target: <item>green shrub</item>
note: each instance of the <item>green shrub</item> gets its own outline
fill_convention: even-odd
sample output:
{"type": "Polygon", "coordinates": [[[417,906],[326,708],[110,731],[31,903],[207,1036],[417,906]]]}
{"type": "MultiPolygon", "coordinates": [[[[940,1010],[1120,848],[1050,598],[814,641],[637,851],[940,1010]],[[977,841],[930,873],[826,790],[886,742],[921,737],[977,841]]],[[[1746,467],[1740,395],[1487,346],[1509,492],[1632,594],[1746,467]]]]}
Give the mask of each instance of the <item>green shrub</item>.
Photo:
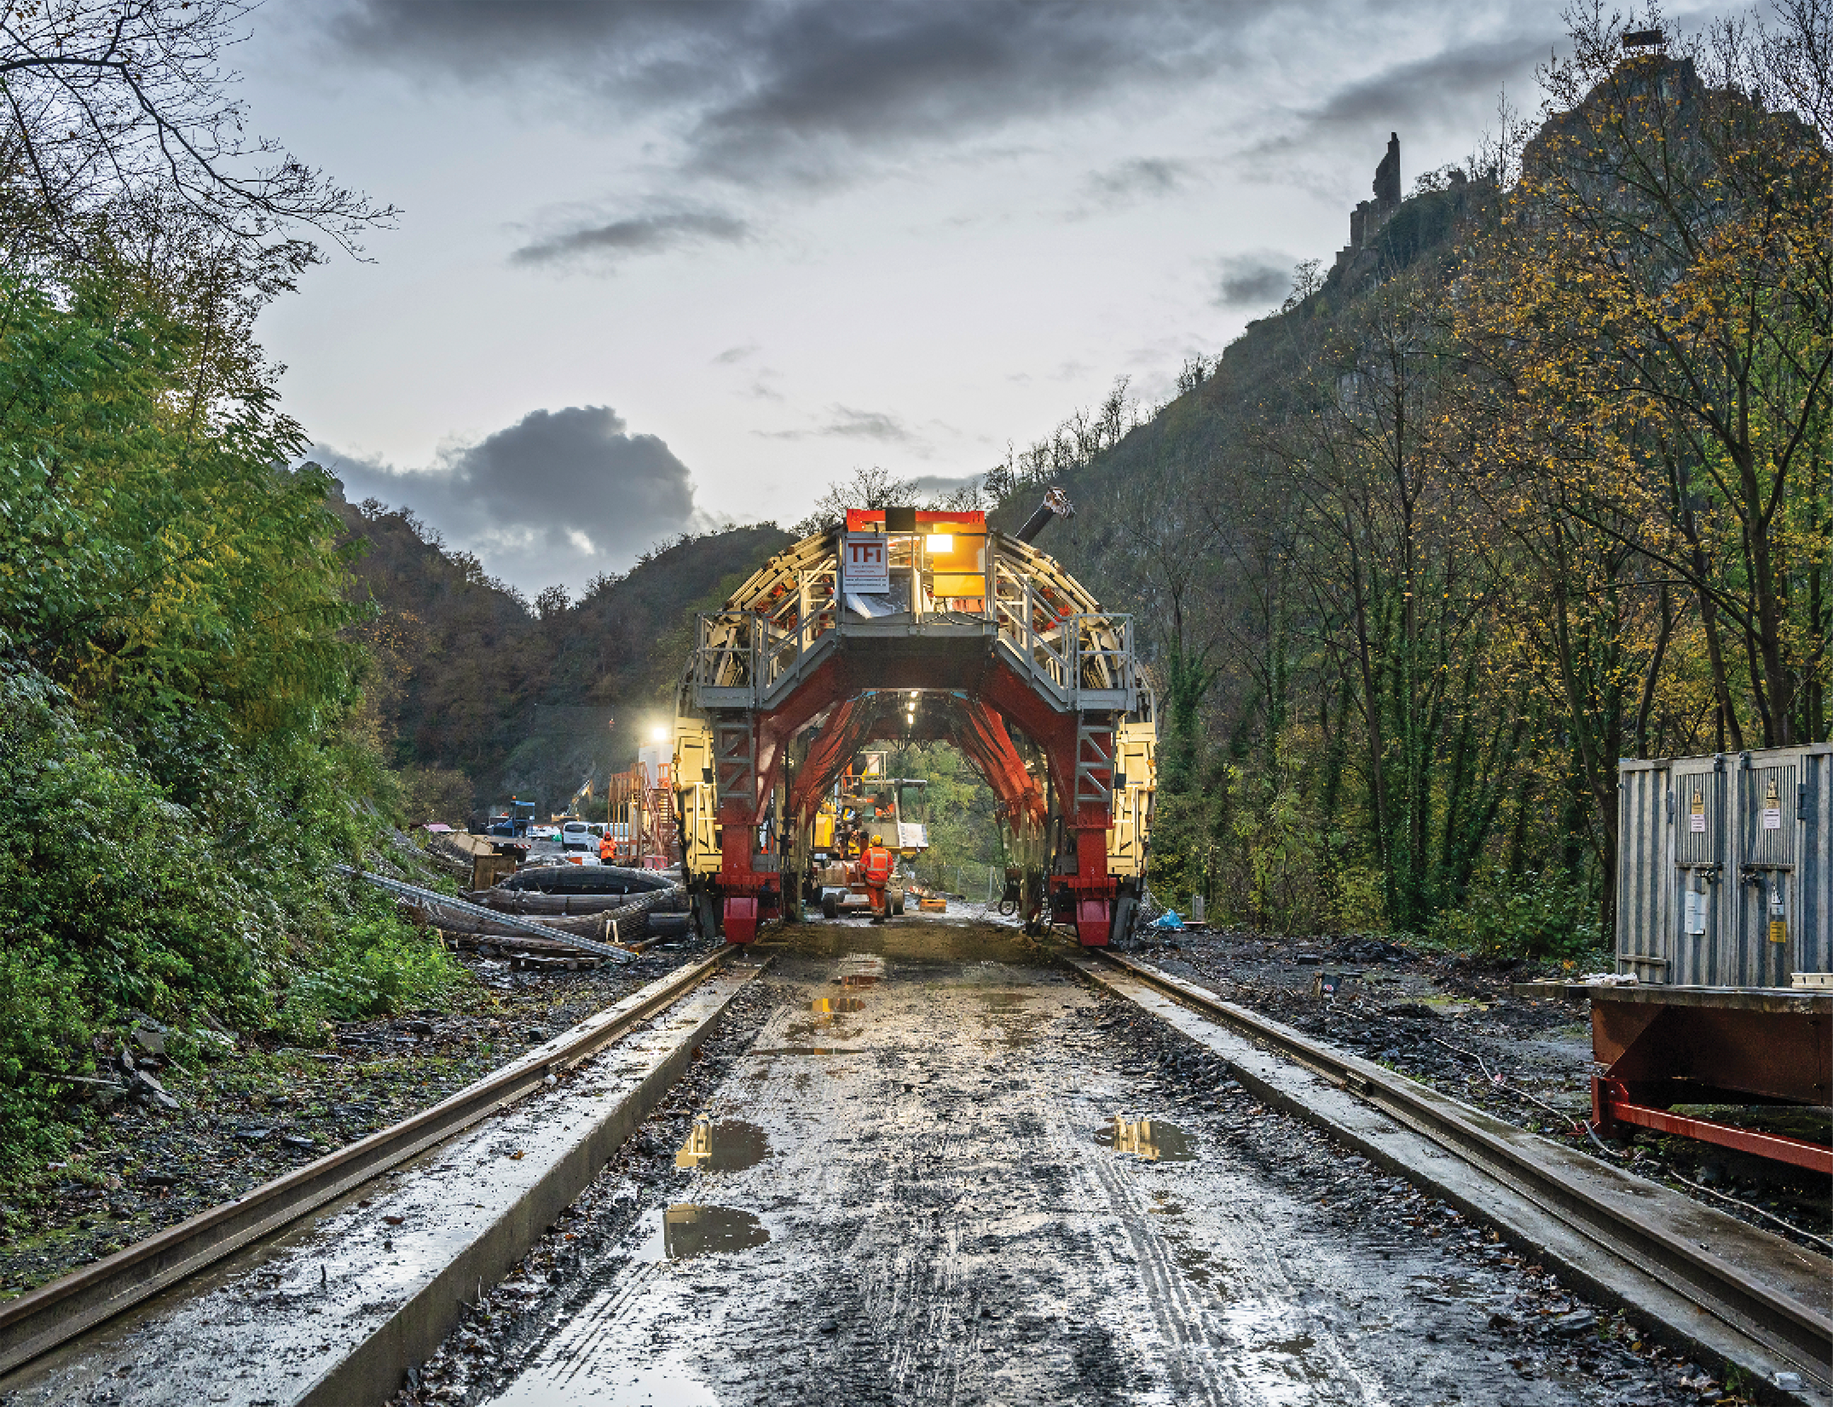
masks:
{"type": "Polygon", "coordinates": [[[295,1026],[322,1017],[349,1021],[436,1004],[468,974],[435,938],[431,938],[390,915],[351,925],[323,961],[292,984],[287,1009],[295,1026]]]}
{"type": "Polygon", "coordinates": [[[1605,950],[1599,929],[1598,902],[1594,885],[1586,880],[1573,881],[1562,875],[1529,873],[1518,876],[1492,875],[1479,879],[1462,907],[1440,914],[1431,935],[1438,945],[1463,952],[1504,959],[1520,958],[1578,963],[1601,962],[1605,950]]]}

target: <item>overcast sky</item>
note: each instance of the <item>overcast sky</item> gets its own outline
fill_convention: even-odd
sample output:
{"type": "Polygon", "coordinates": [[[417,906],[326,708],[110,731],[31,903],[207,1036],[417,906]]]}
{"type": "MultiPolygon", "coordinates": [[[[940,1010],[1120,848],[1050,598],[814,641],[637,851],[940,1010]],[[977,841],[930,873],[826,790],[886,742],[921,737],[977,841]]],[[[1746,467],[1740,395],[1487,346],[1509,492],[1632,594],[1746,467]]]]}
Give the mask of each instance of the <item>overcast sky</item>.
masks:
{"type": "Polygon", "coordinates": [[[1293,263],[1333,257],[1392,131],[1400,132],[1404,183],[1473,149],[1504,86],[1523,107],[1538,101],[1531,73],[1562,34],[1556,3],[1423,0],[1405,4],[963,0],[641,0],[595,4],[330,1],[259,9],[237,58],[255,125],[340,180],[403,208],[399,229],[372,238],[366,265],[338,256],[264,317],[263,341],[286,366],[285,399],[355,497],[404,504],[525,592],[625,568],[646,545],[686,527],[803,515],[824,486],[862,464],[937,480],[977,474],[1125,376],[1145,404],[1164,398],[1185,356],[1214,353],[1283,297],[1293,263]]]}

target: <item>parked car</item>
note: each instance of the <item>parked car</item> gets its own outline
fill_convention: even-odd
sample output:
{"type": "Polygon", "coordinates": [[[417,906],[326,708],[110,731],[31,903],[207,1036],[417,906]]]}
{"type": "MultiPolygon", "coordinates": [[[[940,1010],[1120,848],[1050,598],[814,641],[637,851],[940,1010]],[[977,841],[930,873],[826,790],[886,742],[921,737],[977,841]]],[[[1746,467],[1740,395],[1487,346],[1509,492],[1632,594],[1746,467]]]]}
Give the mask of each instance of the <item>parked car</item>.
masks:
{"type": "Polygon", "coordinates": [[[596,839],[592,834],[588,823],[581,820],[568,820],[561,827],[560,840],[564,850],[589,850],[596,852],[597,844],[596,839]]]}

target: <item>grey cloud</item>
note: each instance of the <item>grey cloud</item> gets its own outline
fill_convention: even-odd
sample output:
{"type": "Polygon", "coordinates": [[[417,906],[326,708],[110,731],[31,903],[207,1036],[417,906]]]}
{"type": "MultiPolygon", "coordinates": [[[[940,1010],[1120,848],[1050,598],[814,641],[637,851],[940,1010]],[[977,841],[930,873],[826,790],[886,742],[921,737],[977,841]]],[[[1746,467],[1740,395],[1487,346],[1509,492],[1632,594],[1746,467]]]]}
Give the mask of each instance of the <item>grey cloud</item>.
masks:
{"type": "Polygon", "coordinates": [[[1190,174],[1188,166],[1180,161],[1155,158],[1133,158],[1090,175],[1086,184],[1093,195],[1111,201],[1127,201],[1171,194],[1186,182],[1190,174]]]}
{"type": "Polygon", "coordinates": [[[864,439],[887,443],[916,443],[918,436],[899,419],[889,413],[859,410],[841,405],[831,407],[829,420],[820,426],[780,431],[755,431],[761,437],[789,440],[801,440],[815,438],[839,438],[864,439]]]}
{"type": "Polygon", "coordinates": [[[1252,146],[1245,153],[1249,158],[1279,156],[1305,147],[1318,137],[1372,140],[1375,133],[1398,128],[1405,152],[1408,126],[1464,118],[1472,99],[1485,98],[1530,75],[1537,62],[1544,61],[1564,31],[1551,16],[1547,29],[1451,46],[1425,57],[1392,66],[1335,91],[1321,103],[1298,113],[1296,126],[1252,146]]]}
{"type": "Polygon", "coordinates": [[[732,365],[748,359],[760,350],[759,344],[750,343],[728,348],[715,355],[712,359],[714,364],[725,365],[732,365]]]}
{"type": "Polygon", "coordinates": [[[704,212],[681,212],[633,217],[597,225],[584,226],[543,237],[512,252],[513,263],[535,266],[590,260],[609,264],[634,255],[655,254],[684,246],[708,242],[739,243],[749,238],[751,231],[746,221],[724,214],[704,212]]]}
{"type": "Polygon", "coordinates": [[[1283,298],[1292,286],[1292,259],[1275,251],[1255,251],[1223,258],[1220,262],[1220,277],[1214,302],[1221,307],[1265,306],[1283,298]]]}
{"type": "Polygon", "coordinates": [[[985,477],[981,474],[976,473],[959,476],[937,475],[915,475],[910,481],[914,487],[914,492],[922,498],[928,499],[948,496],[970,487],[979,487],[985,477]]]}
{"type": "Polygon", "coordinates": [[[622,569],[652,541],[697,525],[691,474],[659,437],[629,433],[626,422],[607,406],[584,406],[531,412],[520,421],[469,446],[443,452],[435,467],[413,470],[321,451],[315,456],[345,483],[346,497],[356,502],[370,496],[410,509],[454,544],[475,553],[490,571],[531,593],[559,581],[578,586],[598,571],[622,569]]]}
{"type": "Polygon", "coordinates": [[[1081,109],[1113,92],[1148,84],[1157,91],[1213,73],[1238,54],[1246,26],[1275,12],[1273,0],[1146,0],[1120,7],[1103,0],[877,0],[791,0],[780,4],[639,2],[615,5],[482,0],[457,6],[418,0],[359,0],[328,26],[346,58],[388,64],[416,74],[440,69],[462,78],[510,77],[533,67],[559,87],[619,109],[677,113],[687,168],[741,182],[833,182],[855,174],[860,152],[899,148],[914,140],[956,139],[990,133],[1015,120],[1081,109]]]}

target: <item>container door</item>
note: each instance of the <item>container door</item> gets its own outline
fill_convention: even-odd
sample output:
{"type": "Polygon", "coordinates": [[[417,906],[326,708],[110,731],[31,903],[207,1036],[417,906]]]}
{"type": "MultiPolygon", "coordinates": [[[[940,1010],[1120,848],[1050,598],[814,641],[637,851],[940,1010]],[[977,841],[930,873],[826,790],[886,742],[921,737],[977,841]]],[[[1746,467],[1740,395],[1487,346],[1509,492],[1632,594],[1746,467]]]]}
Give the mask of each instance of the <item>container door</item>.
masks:
{"type": "MultiPolygon", "coordinates": [[[[1718,938],[1726,926],[1724,908],[1725,777],[1716,759],[1691,759],[1687,767],[1676,764],[1672,774],[1674,858],[1674,957],[1668,981],[1685,985],[1714,985],[1726,980],[1720,974],[1718,938]]],[[[1734,905],[1740,896],[1730,895],[1734,905]]]]}
{"type": "Polygon", "coordinates": [[[1616,971],[1645,983],[1669,983],[1677,945],[1674,905],[1676,893],[1670,777],[1665,765],[1625,761],[1620,768],[1616,927],[1616,971]]]}

